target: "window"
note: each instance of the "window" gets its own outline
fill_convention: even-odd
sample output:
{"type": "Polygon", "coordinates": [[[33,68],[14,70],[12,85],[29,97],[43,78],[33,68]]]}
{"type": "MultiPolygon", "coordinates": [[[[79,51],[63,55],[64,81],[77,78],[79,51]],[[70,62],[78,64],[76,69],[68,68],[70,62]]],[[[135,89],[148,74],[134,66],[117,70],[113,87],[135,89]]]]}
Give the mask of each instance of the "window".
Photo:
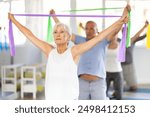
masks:
{"type": "MultiPolygon", "coordinates": [[[[77,1],[77,5],[76,9],[78,10],[83,9],[89,9],[102,8],[102,1],[100,0],[75,0],[77,1]]],[[[91,17],[82,18],[84,17],[78,17],[77,20],[77,25],[79,25],[79,23],[82,23],[84,27],[85,25],[85,23],[90,20],[91,20],[97,23],[98,29],[100,32],[102,29],[102,18],[98,17],[97,18],[91,17]]],[[[90,11],[77,11],[76,14],[89,15],[102,15],[102,11],[100,10],[92,10],[90,11]]],[[[84,33],[85,32],[80,33],[83,35],[84,33]]]]}
{"type": "MultiPolygon", "coordinates": [[[[150,1],[146,0],[148,1],[140,0],[129,0],[131,1],[130,4],[132,9],[131,14],[131,37],[134,36],[137,31],[138,31],[144,26],[146,18],[150,23],[150,8],[149,10],[150,1]]],[[[116,0],[107,0],[106,3],[106,7],[125,7],[126,5],[126,0],[122,1],[116,0]]],[[[121,10],[116,10],[106,11],[106,14],[108,14],[121,15],[123,10],[123,9],[121,10]]],[[[106,19],[106,27],[112,24],[116,19],[106,19]]],[[[139,46],[144,46],[145,48],[145,40],[143,40],[138,42],[135,44],[139,46]]],[[[121,31],[119,34],[119,37],[122,37],[121,31]]]]}
{"type": "Polygon", "coordinates": [[[1,33],[0,38],[0,42],[3,43],[6,41],[8,43],[8,39],[6,40],[4,38],[4,33],[6,36],[7,24],[8,26],[7,18],[7,14],[9,10],[9,3],[7,2],[0,2],[0,23],[1,31],[0,35],[1,33]],[[5,29],[5,30],[4,31],[4,29],[5,29]]]}
{"type": "MultiPolygon", "coordinates": [[[[43,0],[43,13],[45,14],[49,14],[49,11],[52,9],[54,9],[57,15],[58,14],[68,14],[70,13],[62,12],[62,11],[70,9],[70,0],[43,0]]],[[[44,28],[43,27],[44,32],[43,30],[44,34],[43,34],[45,38],[47,34],[47,28],[48,18],[46,17],[47,18],[43,18],[43,22],[44,28]]],[[[68,25],[69,27],[70,23],[70,18],[68,17],[58,17],[60,21],[68,25]]],[[[52,18],[52,26],[56,25],[55,24],[55,23],[52,18]]]]}
{"type": "MultiPolygon", "coordinates": [[[[106,10],[105,14],[113,15],[117,15],[121,16],[124,8],[126,5],[127,4],[125,0],[124,1],[112,0],[107,0],[105,4],[106,4],[106,8],[113,8],[111,7],[116,8],[122,7],[122,9],[118,9],[106,10]]],[[[118,17],[116,18],[107,18],[105,22],[105,27],[108,27],[109,26],[114,22],[119,19],[118,17]]],[[[120,31],[118,36],[121,38],[122,37],[122,33],[120,31]]]]}
{"type": "MultiPolygon", "coordinates": [[[[133,9],[132,14],[131,20],[132,24],[131,34],[133,35],[143,27],[145,23],[146,19],[150,22],[150,14],[149,16],[150,12],[149,5],[150,5],[150,1],[143,0],[139,1],[140,0],[133,0],[135,1],[131,1],[132,9],[133,9]]],[[[145,48],[145,40],[144,40],[137,42],[136,46],[137,45],[140,46],[144,46],[145,48]]],[[[146,32],[145,30],[144,34],[146,32]]]]}
{"type": "MultiPolygon", "coordinates": [[[[3,2],[0,2],[0,18],[1,16],[0,20],[1,18],[0,22],[0,26],[4,29],[5,26],[5,32],[4,32],[6,35],[7,39],[7,43],[9,43],[8,34],[7,36],[8,28],[8,15],[7,15],[9,11],[10,7],[10,3],[7,1],[3,2]]],[[[14,13],[25,13],[25,5],[24,0],[13,0],[15,1],[11,1],[11,12],[14,13]]],[[[21,45],[25,43],[26,39],[21,33],[15,26],[13,26],[13,30],[14,38],[15,45],[21,45]]],[[[19,22],[20,20],[22,24],[25,25],[25,17],[16,17],[19,22]]],[[[4,42],[4,39],[1,41],[4,42]]]]}

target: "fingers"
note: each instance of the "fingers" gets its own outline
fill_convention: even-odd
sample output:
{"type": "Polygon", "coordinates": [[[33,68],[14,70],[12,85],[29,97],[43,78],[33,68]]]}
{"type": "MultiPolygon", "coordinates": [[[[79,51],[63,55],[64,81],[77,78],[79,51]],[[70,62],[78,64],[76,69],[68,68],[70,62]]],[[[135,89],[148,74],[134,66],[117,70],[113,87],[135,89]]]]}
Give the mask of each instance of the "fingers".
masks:
{"type": "Polygon", "coordinates": [[[79,23],[79,26],[82,27],[82,23],[79,23]]]}
{"type": "Polygon", "coordinates": [[[9,11],[8,15],[8,19],[12,20],[11,19],[12,16],[13,18],[13,16],[9,11]]]}
{"type": "Polygon", "coordinates": [[[131,7],[128,3],[126,7],[128,11],[129,13],[131,11],[131,7]]]}
{"type": "Polygon", "coordinates": [[[148,24],[150,23],[146,20],[145,24],[149,25],[148,24]]]}
{"type": "Polygon", "coordinates": [[[123,23],[128,23],[129,19],[128,13],[131,11],[131,8],[129,4],[128,3],[124,9],[121,20],[122,20],[123,23]]]}
{"type": "Polygon", "coordinates": [[[8,13],[8,19],[10,19],[10,13],[8,13]]]}
{"type": "Polygon", "coordinates": [[[55,14],[55,13],[54,9],[51,9],[49,13],[50,14],[55,14]]]}
{"type": "Polygon", "coordinates": [[[124,20],[124,23],[128,23],[129,19],[130,20],[128,16],[126,16],[124,20]]]}
{"type": "Polygon", "coordinates": [[[149,24],[149,23],[146,19],[144,27],[146,28],[149,24]]]}
{"type": "Polygon", "coordinates": [[[123,15],[120,19],[121,23],[128,23],[129,19],[128,15],[124,16],[123,15]]]}

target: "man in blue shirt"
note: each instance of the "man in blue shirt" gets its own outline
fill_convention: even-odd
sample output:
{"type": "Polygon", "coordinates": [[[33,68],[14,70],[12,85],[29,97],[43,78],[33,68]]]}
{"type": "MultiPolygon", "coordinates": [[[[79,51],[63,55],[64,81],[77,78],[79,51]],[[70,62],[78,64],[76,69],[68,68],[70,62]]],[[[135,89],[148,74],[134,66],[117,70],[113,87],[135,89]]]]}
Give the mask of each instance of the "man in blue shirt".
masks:
{"type": "MultiPolygon", "coordinates": [[[[120,27],[116,30],[110,34],[101,42],[91,49],[83,54],[80,59],[78,66],[78,71],[80,90],[79,99],[84,100],[90,100],[88,99],[95,100],[103,100],[107,99],[106,94],[106,83],[105,79],[106,77],[105,62],[105,51],[106,47],[113,38],[119,31],[122,28],[120,27]]],[[[88,21],[86,24],[84,29],[86,34],[86,37],[83,37],[76,35],[73,37],[72,37],[75,44],[77,44],[82,43],[91,39],[95,37],[98,33],[97,25],[96,23],[92,21],[88,21]]]]}

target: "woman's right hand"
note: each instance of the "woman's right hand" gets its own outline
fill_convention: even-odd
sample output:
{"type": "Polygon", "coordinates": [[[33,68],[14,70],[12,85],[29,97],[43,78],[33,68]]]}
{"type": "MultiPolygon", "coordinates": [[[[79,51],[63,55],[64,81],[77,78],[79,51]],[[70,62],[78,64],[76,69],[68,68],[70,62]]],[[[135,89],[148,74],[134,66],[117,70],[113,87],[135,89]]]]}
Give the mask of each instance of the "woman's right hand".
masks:
{"type": "Polygon", "coordinates": [[[120,19],[120,21],[124,23],[128,23],[129,19],[130,21],[128,14],[129,11],[130,13],[131,9],[131,8],[129,4],[127,4],[127,5],[124,9],[122,16],[120,19]]]}
{"type": "Polygon", "coordinates": [[[122,17],[128,15],[128,14],[131,10],[131,8],[129,4],[127,4],[127,5],[124,9],[122,16],[122,17]]]}
{"type": "Polygon", "coordinates": [[[8,19],[10,20],[14,19],[14,15],[10,13],[8,13],[8,19]]]}

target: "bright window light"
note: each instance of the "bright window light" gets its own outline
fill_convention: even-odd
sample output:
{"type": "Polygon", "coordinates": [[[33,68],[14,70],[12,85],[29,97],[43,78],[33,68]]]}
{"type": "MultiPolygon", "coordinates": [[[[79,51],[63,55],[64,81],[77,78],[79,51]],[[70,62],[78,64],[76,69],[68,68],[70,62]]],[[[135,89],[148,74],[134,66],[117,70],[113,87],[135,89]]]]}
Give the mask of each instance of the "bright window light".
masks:
{"type": "MultiPolygon", "coordinates": [[[[91,0],[93,1],[89,0],[76,0],[77,2],[77,6],[76,4],[77,8],[76,8],[77,10],[84,9],[89,9],[102,8],[102,1],[100,0],[91,0]]],[[[90,20],[91,20],[97,23],[98,29],[100,32],[102,29],[102,18],[96,18],[90,17],[86,18],[88,17],[84,18],[82,17],[80,18],[81,17],[77,18],[77,25],[79,25],[79,23],[82,23],[84,27],[85,25],[85,23],[90,20]]],[[[92,10],[90,11],[77,11],[76,14],[91,15],[102,15],[102,11],[96,10],[92,10]]],[[[84,32],[80,33],[83,35],[84,35],[84,32]]]]}
{"type": "MultiPolygon", "coordinates": [[[[45,14],[49,14],[49,11],[52,9],[54,9],[56,14],[68,14],[70,13],[62,12],[62,11],[70,9],[70,0],[43,0],[43,13],[45,14]]],[[[43,33],[44,37],[44,39],[47,35],[47,30],[48,18],[43,18],[43,23],[44,29],[43,27],[44,32],[43,30],[44,34],[43,33]]],[[[60,21],[68,25],[69,27],[70,23],[70,18],[68,17],[58,17],[60,21]]],[[[56,25],[55,24],[55,23],[52,18],[52,26],[56,25]]]]}
{"type": "MultiPolygon", "coordinates": [[[[0,26],[4,29],[5,27],[5,31],[4,34],[6,34],[6,39],[7,43],[9,43],[8,32],[8,14],[9,10],[12,13],[25,13],[25,5],[24,0],[18,0],[16,1],[17,0],[11,2],[11,11],[10,10],[10,3],[8,1],[4,2],[0,2],[0,26]]],[[[19,45],[23,45],[26,41],[25,35],[24,37],[23,34],[16,28],[17,27],[13,25],[13,27],[14,41],[16,46],[19,45]]],[[[22,23],[24,26],[26,21],[25,17],[16,17],[16,19],[22,23]]],[[[4,39],[1,41],[4,42],[4,39]]]]}

